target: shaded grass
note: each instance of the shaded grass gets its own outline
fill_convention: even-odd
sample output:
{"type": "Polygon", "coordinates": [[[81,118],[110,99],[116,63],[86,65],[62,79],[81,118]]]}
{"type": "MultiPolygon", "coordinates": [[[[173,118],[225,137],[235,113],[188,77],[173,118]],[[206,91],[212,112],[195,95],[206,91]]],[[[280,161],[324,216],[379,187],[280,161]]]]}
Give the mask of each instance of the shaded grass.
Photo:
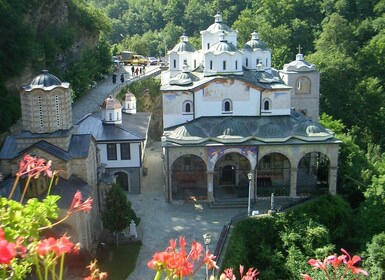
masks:
{"type": "Polygon", "coordinates": [[[113,244],[109,244],[108,247],[109,251],[112,253],[112,257],[111,261],[107,256],[105,259],[98,261],[98,265],[101,271],[108,272],[108,280],[124,280],[132,273],[135,268],[137,258],[142,244],[137,243],[131,244],[121,244],[117,247],[113,244]]]}

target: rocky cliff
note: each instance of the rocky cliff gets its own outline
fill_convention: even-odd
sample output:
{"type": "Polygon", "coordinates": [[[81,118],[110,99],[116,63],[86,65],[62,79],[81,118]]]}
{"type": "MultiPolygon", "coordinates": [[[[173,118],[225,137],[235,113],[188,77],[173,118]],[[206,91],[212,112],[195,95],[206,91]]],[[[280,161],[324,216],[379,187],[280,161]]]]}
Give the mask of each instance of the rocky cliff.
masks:
{"type": "Polygon", "coordinates": [[[27,10],[24,16],[26,26],[29,26],[33,34],[38,49],[31,51],[39,54],[36,58],[36,53],[31,53],[30,59],[26,62],[25,67],[20,74],[7,80],[5,84],[9,92],[16,93],[19,87],[30,82],[32,78],[44,68],[52,68],[57,70],[56,76],[64,72],[68,66],[68,61],[78,58],[83,51],[88,48],[93,48],[97,45],[99,38],[99,34],[98,30],[90,31],[79,22],[80,14],[72,0],[44,0],[42,1],[32,1],[27,10]],[[51,47],[45,42],[51,42],[59,38],[63,38],[68,40],[63,50],[62,46],[65,44],[60,45],[61,48],[56,52],[56,50],[48,49],[51,47]],[[55,52],[54,57],[46,57],[49,52],[55,52]],[[60,34],[64,31],[71,31],[70,36],[65,34],[60,34]],[[55,39],[50,40],[49,36],[55,37],[55,39]]]}

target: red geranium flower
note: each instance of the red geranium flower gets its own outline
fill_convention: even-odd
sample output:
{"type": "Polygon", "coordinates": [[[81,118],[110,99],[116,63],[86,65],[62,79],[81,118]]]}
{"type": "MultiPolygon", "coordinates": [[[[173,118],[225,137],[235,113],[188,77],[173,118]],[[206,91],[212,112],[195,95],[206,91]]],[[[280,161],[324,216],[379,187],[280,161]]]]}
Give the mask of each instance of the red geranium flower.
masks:
{"type": "Polygon", "coordinates": [[[8,265],[10,262],[17,254],[15,247],[16,247],[14,243],[11,243],[7,241],[4,237],[4,233],[2,229],[0,227],[0,264],[4,264],[8,265]]]}

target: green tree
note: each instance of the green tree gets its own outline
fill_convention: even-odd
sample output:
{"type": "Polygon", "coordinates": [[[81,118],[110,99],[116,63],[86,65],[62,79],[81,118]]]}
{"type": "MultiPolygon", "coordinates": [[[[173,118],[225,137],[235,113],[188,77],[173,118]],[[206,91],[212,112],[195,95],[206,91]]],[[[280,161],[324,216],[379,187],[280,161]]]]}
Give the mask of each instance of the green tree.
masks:
{"type": "Polygon", "coordinates": [[[331,51],[336,52],[347,55],[351,55],[355,52],[357,48],[357,44],[353,32],[353,28],[350,26],[348,21],[340,15],[335,13],[329,17],[325,18],[322,23],[322,32],[318,38],[315,42],[317,52],[318,51],[327,52],[331,51]]]}
{"type": "Polygon", "coordinates": [[[378,280],[385,279],[385,232],[380,233],[380,234],[373,236],[372,240],[367,245],[366,251],[363,256],[364,258],[364,266],[368,271],[371,279],[378,280]]]}
{"type": "Polygon", "coordinates": [[[116,241],[118,246],[118,238],[117,233],[127,228],[132,220],[138,225],[139,221],[135,213],[131,207],[131,203],[128,201],[126,196],[121,186],[117,184],[112,184],[111,189],[107,192],[106,197],[106,202],[104,211],[102,213],[102,219],[104,227],[110,232],[116,234],[116,241]]]}
{"type": "Polygon", "coordinates": [[[183,25],[186,35],[193,36],[198,36],[200,31],[206,29],[212,22],[214,12],[211,5],[209,1],[201,0],[190,0],[187,4],[185,11],[185,13],[183,25]]]}

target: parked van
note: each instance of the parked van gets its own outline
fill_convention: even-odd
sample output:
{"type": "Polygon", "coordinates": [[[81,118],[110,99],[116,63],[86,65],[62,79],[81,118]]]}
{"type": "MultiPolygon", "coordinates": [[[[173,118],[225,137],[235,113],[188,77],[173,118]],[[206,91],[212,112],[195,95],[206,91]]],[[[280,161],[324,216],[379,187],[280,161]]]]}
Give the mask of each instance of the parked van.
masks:
{"type": "Polygon", "coordinates": [[[121,61],[126,65],[146,65],[148,64],[148,60],[142,55],[135,54],[134,52],[128,51],[123,51],[120,53],[121,61]]]}

